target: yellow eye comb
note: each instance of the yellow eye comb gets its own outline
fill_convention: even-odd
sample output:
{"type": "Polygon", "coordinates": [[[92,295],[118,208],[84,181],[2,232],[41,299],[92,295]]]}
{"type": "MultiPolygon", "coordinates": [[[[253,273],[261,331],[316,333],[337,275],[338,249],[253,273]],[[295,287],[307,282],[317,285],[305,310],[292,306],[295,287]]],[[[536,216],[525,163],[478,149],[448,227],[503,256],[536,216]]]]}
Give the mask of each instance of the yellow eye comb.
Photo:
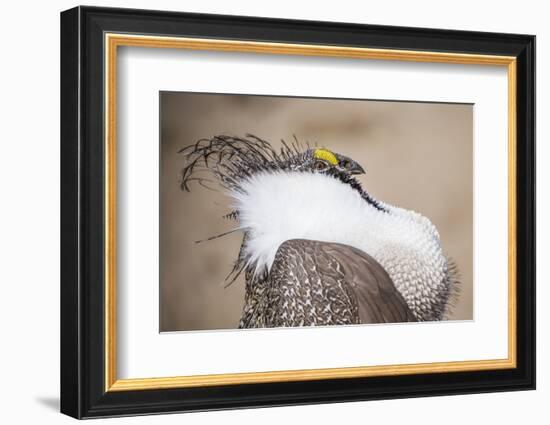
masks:
{"type": "Polygon", "coordinates": [[[326,161],[332,165],[337,165],[338,161],[335,155],[330,151],[326,149],[322,148],[314,150],[314,158],[326,161]]]}

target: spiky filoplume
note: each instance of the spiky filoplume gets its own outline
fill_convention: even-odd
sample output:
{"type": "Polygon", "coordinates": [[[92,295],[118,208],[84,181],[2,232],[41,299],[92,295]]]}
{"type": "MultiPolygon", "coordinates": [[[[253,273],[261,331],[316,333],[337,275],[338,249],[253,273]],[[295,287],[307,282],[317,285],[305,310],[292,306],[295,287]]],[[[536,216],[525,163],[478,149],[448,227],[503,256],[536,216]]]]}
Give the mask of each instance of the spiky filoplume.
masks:
{"type": "Polygon", "coordinates": [[[298,169],[304,166],[308,159],[308,151],[304,151],[304,146],[295,139],[290,145],[283,141],[280,150],[275,150],[270,143],[255,136],[248,134],[245,138],[223,135],[219,135],[209,139],[200,139],[194,144],[181,149],[179,153],[184,155],[187,163],[182,172],[181,186],[183,190],[189,191],[189,183],[194,180],[203,183],[206,179],[194,176],[198,172],[207,171],[213,175],[225,189],[233,191],[240,191],[243,180],[263,171],[287,170],[298,169]]]}
{"type": "Polygon", "coordinates": [[[428,219],[416,213],[379,202],[367,193],[353,176],[364,172],[360,165],[352,159],[326,149],[303,146],[296,140],[289,145],[283,141],[280,149],[276,150],[266,141],[248,134],[245,138],[222,136],[202,140],[181,150],[186,162],[182,172],[181,188],[188,191],[190,182],[195,181],[207,188],[210,181],[204,174],[209,173],[232,197],[234,210],[225,216],[239,221],[237,229],[244,231],[243,242],[234,267],[227,279],[231,284],[241,272],[246,271],[246,287],[245,302],[240,327],[277,326],[294,326],[385,321],[438,320],[442,318],[455,283],[454,268],[442,252],[437,231],[428,219]]]}

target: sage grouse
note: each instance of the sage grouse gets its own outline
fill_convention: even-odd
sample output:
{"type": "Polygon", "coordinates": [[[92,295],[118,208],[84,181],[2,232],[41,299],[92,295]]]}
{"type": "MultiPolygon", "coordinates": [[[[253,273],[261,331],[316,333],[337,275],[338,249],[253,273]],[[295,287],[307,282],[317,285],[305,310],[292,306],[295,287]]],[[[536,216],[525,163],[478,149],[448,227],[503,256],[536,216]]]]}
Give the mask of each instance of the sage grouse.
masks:
{"type": "Polygon", "coordinates": [[[190,183],[194,181],[206,186],[213,181],[204,175],[210,173],[232,199],[233,210],[225,216],[238,222],[237,227],[217,237],[236,231],[243,231],[243,241],[233,268],[227,279],[230,285],[243,271],[246,279],[245,300],[239,328],[333,325],[442,320],[456,280],[456,269],[443,253],[437,229],[427,218],[415,212],[396,207],[374,199],[353,176],[364,173],[363,168],[353,159],[324,148],[304,147],[296,141],[277,150],[266,141],[250,134],[243,138],[220,135],[209,139],[203,139],[181,150],[185,160],[181,183],[182,189],[188,191],[190,183]]]}

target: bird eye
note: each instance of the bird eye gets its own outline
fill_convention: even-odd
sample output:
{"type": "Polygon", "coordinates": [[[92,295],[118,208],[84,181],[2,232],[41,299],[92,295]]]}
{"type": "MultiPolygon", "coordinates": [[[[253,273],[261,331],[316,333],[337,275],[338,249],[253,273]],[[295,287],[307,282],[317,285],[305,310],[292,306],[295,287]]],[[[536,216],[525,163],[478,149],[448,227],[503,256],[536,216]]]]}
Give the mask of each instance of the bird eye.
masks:
{"type": "Polygon", "coordinates": [[[316,161],[314,165],[315,170],[320,171],[322,171],[328,168],[328,165],[323,161],[316,161]]]}

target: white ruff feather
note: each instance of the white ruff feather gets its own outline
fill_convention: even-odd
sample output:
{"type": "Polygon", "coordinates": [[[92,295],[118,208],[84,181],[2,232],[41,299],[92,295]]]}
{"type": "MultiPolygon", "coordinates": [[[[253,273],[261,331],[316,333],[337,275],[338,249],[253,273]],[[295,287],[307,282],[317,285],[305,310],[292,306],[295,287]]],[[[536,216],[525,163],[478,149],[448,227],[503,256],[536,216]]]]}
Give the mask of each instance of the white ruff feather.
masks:
{"type": "Polygon", "coordinates": [[[381,203],[389,212],[380,211],[363,199],[360,193],[334,177],[314,173],[277,171],[256,175],[242,183],[243,193],[235,192],[230,194],[238,211],[241,228],[250,234],[244,252],[248,264],[255,266],[256,271],[270,270],[278,248],[283,242],[292,239],[305,239],[346,244],[368,253],[384,267],[413,310],[416,302],[420,304],[423,298],[431,298],[439,295],[447,269],[447,262],[441,248],[438,232],[429,220],[417,213],[381,203]]]}

